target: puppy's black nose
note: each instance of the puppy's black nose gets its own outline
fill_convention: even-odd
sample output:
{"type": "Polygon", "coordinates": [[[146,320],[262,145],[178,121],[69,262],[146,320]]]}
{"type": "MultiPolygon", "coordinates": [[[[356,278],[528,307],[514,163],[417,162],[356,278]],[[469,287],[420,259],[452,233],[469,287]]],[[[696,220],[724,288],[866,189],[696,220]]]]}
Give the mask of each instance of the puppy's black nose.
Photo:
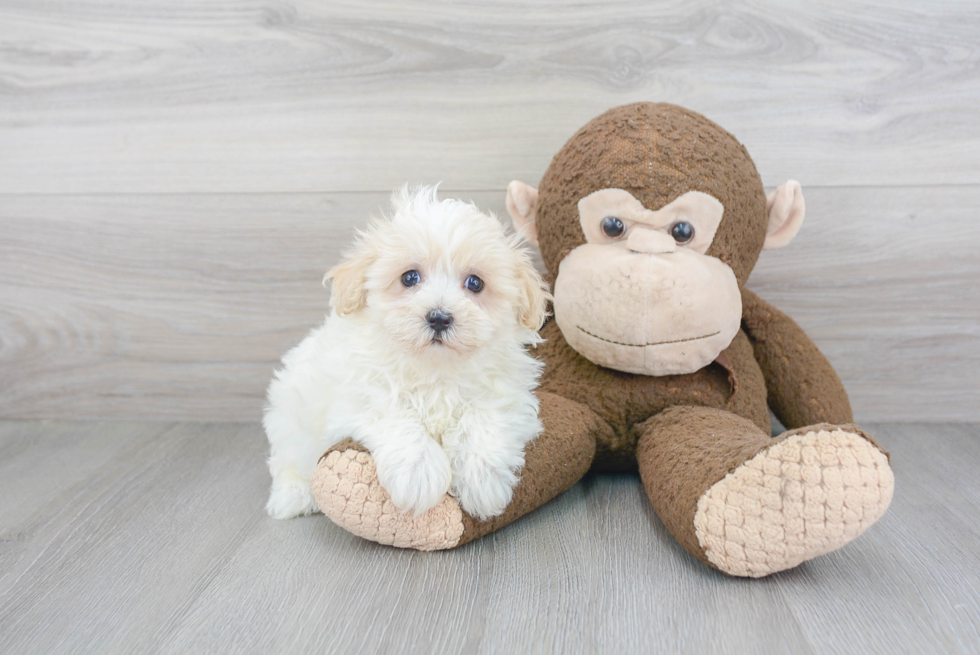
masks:
{"type": "Polygon", "coordinates": [[[428,313],[426,317],[429,327],[438,334],[440,334],[447,330],[451,325],[453,321],[452,315],[442,310],[433,310],[428,313]]]}

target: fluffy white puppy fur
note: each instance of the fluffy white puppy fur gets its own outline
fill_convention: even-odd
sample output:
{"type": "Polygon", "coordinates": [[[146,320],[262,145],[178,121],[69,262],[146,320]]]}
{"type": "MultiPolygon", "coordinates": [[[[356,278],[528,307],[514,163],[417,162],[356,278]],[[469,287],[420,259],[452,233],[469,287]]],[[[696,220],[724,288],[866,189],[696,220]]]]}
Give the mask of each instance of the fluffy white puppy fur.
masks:
{"type": "Polygon", "coordinates": [[[309,482],[320,457],[332,445],[349,436],[371,450],[380,482],[400,510],[421,513],[434,506],[448,490],[469,514],[483,519],[500,514],[509,503],[524,460],[524,446],[542,431],[534,393],[543,366],[526,352],[527,346],[541,342],[537,332],[544,320],[549,293],[517,236],[508,237],[497,219],[460,200],[438,200],[433,186],[411,193],[406,187],[393,196],[393,214],[361,231],[346,259],[327,273],[325,281],[332,278],[331,315],[301,343],[286,354],[270,386],[264,424],[270,442],[272,485],[267,507],[270,516],[282,519],[318,511],[309,482]]]}

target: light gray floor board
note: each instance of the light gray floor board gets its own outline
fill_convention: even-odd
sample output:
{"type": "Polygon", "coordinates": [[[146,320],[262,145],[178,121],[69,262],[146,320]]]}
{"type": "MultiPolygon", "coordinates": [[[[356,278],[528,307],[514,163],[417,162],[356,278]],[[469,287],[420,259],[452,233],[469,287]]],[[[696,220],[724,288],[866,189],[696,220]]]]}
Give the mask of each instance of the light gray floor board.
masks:
{"type": "MultiPolygon", "coordinates": [[[[261,500],[261,491],[244,471],[263,459],[255,439],[242,438],[246,429],[240,424],[217,425],[183,424],[164,431],[154,440],[134,440],[126,425],[101,424],[95,428],[110,431],[121,445],[119,454],[51,503],[37,507],[28,524],[41,526],[25,533],[23,524],[4,525],[4,539],[17,556],[14,574],[6,578],[0,601],[0,634],[19,639],[15,651],[29,648],[36,652],[122,652],[146,648],[208,584],[215,571],[221,567],[260,516],[253,509],[261,500]],[[70,626],[69,630],[51,629],[55,625],[70,626]],[[249,498],[249,488],[260,495],[249,498]]],[[[47,470],[40,468],[33,473],[45,479],[47,470]]],[[[0,651],[7,648],[0,637],[0,651]]]]}
{"type": "Polygon", "coordinates": [[[974,2],[935,0],[788,3],[783,1],[718,4],[709,0],[538,2],[391,0],[377,2],[148,0],[124,6],[95,0],[2,0],[0,8],[0,193],[384,191],[405,181],[443,180],[455,189],[499,189],[515,178],[536,181],[557,149],[586,121],[609,107],[640,100],[673,102],[701,111],[744,141],[769,185],[794,177],[810,185],[974,184],[980,182],[980,77],[976,73],[980,15],[974,2]]]}
{"type": "MultiPolygon", "coordinates": [[[[941,426],[910,424],[882,426],[873,431],[891,452],[896,479],[896,496],[879,530],[873,528],[862,539],[861,547],[847,548],[818,562],[823,568],[819,581],[808,575],[784,574],[791,579],[786,585],[793,609],[811,642],[819,646],[819,652],[980,652],[980,499],[976,470],[980,457],[980,425],[941,426]]],[[[806,566],[815,569],[818,561],[806,566]]]]}
{"type": "MultiPolygon", "coordinates": [[[[388,202],[385,193],[120,196],[0,196],[0,394],[0,416],[8,418],[145,418],[175,420],[257,420],[266,386],[281,355],[324,317],[329,296],[319,283],[359,225],[388,202]]],[[[800,322],[837,368],[849,391],[857,414],[869,420],[980,421],[980,296],[974,291],[980,276],[980,221],[976,221],[980,187],[806,188],[808,215],[800,235],[787,249],[763,252],[748,285],[800,322]]],[[[503,192],[446,192],[443,196],[468,198],[506,218],[503,192]]]]}
{"type": "Polygon", "coordinates": [[[659,524],[634,475],[589,477],[562,497],[506,529],[456,551],[426,554],[372,545],[342,531],[321,516],[276,523],[261,512],[267,486],[262,433],[257,425],[24,422],[0,422],[0,499],[17,498],[18,511],[0,513],[0,545],[5,576],[0,576],[0,652],[379,652],[515,652],[853,653],[980,652],[980,527],[980,425],[881,424],[868,427],[891,452],[898,487],[890,512],[868,533],[840,551],[761,581],[733,579],[708,569],[683,552],[659,524]],[[75,432],[77,445],[67,458],[76,462],[73,475],[61,467],[37,466],[75,432]],[[50,484],[49,494],[16,494],[24,484],[50,484]]]}

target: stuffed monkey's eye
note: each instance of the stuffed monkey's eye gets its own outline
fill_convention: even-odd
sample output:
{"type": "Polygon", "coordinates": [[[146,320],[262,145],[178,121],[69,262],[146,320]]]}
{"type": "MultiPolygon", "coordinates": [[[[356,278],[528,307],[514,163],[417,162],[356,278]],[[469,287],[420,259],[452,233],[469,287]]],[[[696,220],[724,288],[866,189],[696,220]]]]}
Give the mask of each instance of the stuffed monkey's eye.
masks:
{"type": "Polygon", "coordinates": [[[677,243],[687,243],[693,239],[695,232],[693,225],[685,221],[680,221],[671,226],[670,233],[677,243]]]}
{"type": "Polygon", "coordinates": [[[621,220],[612,216],[602,219],[601,228],[603,233],[612,238],[617,238],[623,235],[625,231],[625,225],[621,220]]]}
{"type": "Polygon", "coordinates": [[[466,278],[464,284],[465,288],[474,293],[479,293],[484,287],[484,283],[481,278],[480,278],[475,275],[471,275],[466,278]]]}
{"type": "Polygon", "coordinates": [[[419,284],[421,280],[419,272],[416,270],[410,270],[401,275],[401,282],[405,288],[409,288],[419,284]]]}

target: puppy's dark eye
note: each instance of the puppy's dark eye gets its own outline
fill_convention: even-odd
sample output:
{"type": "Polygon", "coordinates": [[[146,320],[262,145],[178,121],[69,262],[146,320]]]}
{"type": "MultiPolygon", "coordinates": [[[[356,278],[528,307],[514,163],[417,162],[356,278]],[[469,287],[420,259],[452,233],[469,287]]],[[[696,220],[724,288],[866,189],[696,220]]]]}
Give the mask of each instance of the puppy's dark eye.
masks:
{"type": "Polygon", "coordinates": [[[405,288],[409,288],[419,284],[421,280],[419,272],[416,270],[410,270],[401,275],[401,282],[405,288]]]}
{"type": "Polygon", "coordinates": [[[625,225],[621,220],[612,216],[602,219],[601,228],[603,233],[612,238],[617,238],[625,232],[625,225]]]}
{"type": "Polygon", "coordinates": [[[686,221],[682,221],[674,224],[670,229],[670,233],[677,243],[687,243],[693,239],[695,232],[693,225],[686,221]]]}
{"type": "Polygon", "coordinates": [[[474,293],[479,293],[484,287],[484,282],[478,277],[474,275],[469,275],[466,279],[464,284],[465,288],[474,293]]]}

